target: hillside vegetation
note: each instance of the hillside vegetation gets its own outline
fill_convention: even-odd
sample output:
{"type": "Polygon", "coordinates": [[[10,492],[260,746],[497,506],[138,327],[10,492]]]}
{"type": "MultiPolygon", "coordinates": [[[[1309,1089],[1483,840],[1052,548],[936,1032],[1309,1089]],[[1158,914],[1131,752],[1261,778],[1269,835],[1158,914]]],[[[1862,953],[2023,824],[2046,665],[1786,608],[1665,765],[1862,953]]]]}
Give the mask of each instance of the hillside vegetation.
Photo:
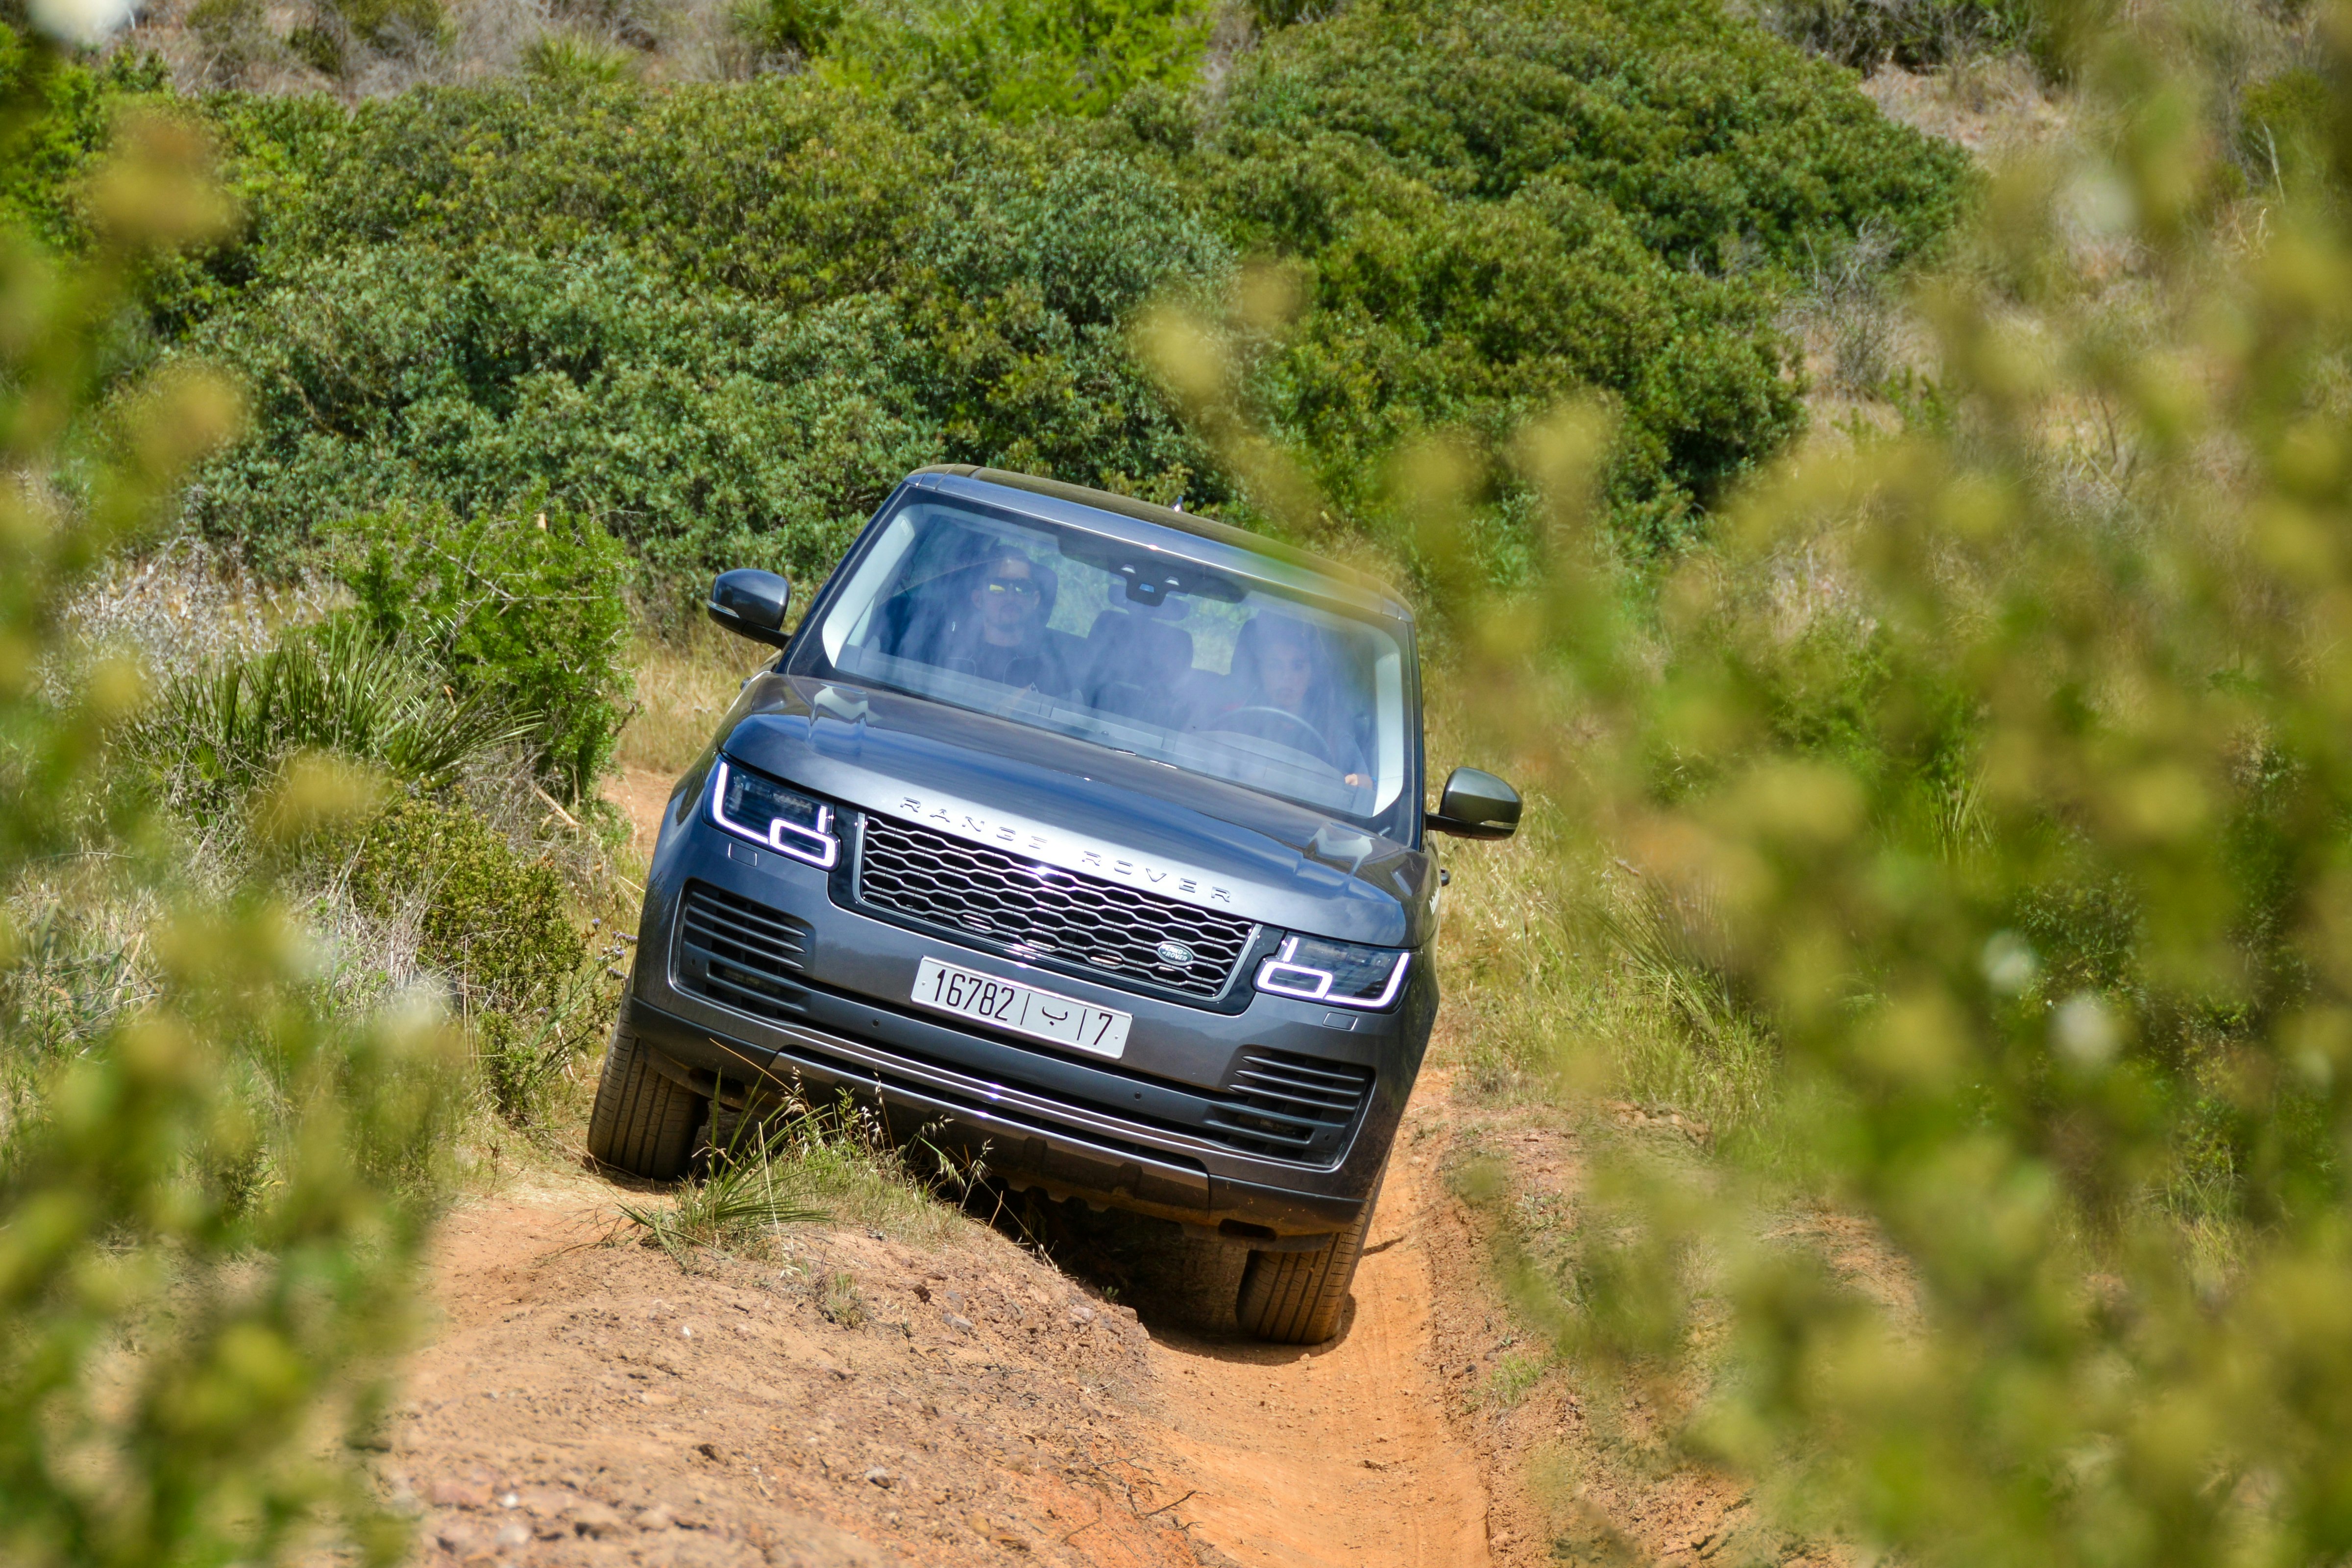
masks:
{"type": "MultiPolygon", "coordinates": [[[[2342,617],[2347,498],[2347,57],[2316,12],[1914,4],[1727,9],[1706,0],[1368,0],[1326,8],[1118,0],[502,9],[491,0],[165,8],[108,50],[68,48],[0,0],[0,1552],[28,1563],[264,1561],[321,1524],[379,1561],[402,1546],[362,1478],[415,1250],[452,1191],[577,1140],[580,1068],[604,1029],[636,868],[597,781],[615,752],[673,771],[703,740],[678,696],[725,695],[731,670],[662,634],[716,565],[823,573],[891,482],[920,462],[987,461],[1173,501],[1383,563],[1428,606],[1443,746],[1514,763],[1538,793],[1525,843],[1458,852],[1445,963],[1481,1092],[1578,1125],[1597,1091],[1696,1136],[1679,1154],[1607,1137],[1589,1192],[1563,1208],[1524,1203],[1499,1163],[1454,1173],[1484,1213],[1534,1351],[1515,1376],[1577,1378],[1597,1411],[1645,1409],[1654,1472],[1700,1461],[1748,1479],[1789,1540],[1949,1563],[2332,1562],[2347,1552],[2346,1017],[2342,617]],[[2008,71],[2053,96],[2063,134],[1986,167],[1881,115],[1853,73],[1894,59],[1960,102],[2008,71]],[[1833,1210],[1897,1263],[1905,1300],[1856,1291],[1791,1218],[1833,1210]]],[[[673,1247],[757,1247],[811,1192],[904,1209],[929,1180],[817,1118],[751,1221],[718,1226],[711,1184],[653,1224],[673,1247]]]]}
{"type": "MultiPolygon", "coordinates": [[[[830,69],[721,86],[593,82],[422,89],[349,106],[328,97],[214,97],[201,106],[242,219],[233,238],[154,279],[147,353],[226,365],[254,390],[251,433],[197,478],[190,520],[281,572],[341,518],[435,499],[472,512],[534,494],[601,521],[662,570],[740,563],[820,569],[895,478],[918,461],[988,461],[1258,517],[1128,344],[1138,308],[1178,294],[1221,302],[1244,273],[1288,305],[1265,321],[1239,321],[1255,415],[1309,455],[1344,530],[1380,526],[1382,461],[1423,432],[1465,425],[1497,436],[1568,394],[1595,390],[1622,413],[1609,489],[1619,529],[1644,552],[1690,537],[1704,504],[1787,442],[1801,421],[1777,305],[1796,268],[1850,248],[1866,226],[1885,265],[1932,249],[1967,184],[1955,153],[1880,117],[1845,75],[1704,4],[1513,4],[1466,8],[1373,4],[1273,35],[1231,67],[1214,100],[1142,82],[1094,119],[995,120],[935,79],[850,83],[830,69]]],[[[18,198],[51,233],[73,229],[67,178],[18,198]]],[[[1508,507],[1496,519],[1498,568],[1525,554],[1508,507]]],[[[136,87],[123,66],[75,100],[136,87]]]]}

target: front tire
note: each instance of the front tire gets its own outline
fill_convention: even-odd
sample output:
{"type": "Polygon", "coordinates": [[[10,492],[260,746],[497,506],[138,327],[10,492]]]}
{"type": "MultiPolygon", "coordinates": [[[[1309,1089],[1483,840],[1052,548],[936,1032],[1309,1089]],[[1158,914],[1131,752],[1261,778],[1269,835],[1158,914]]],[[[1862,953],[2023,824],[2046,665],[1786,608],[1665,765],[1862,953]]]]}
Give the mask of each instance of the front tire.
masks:
{"type": "Polygon", "coordinates": [[[656,1181],[674,1180],[685,1174],[708,1109],[706,1100],[656,1070],[649,1058],[650,1053],[616,1025],[603,1068],[588,1130],[588,1152],[598,1163],[656,1181]]]}
{"type": "Polygon", "coordinates": [[[1321,1344],[1337,1334],[1385,1179],[1385,1169],[1353,1224],[1319,1252],[1252,1252],[1243,1276],[1235,1310],[1241,1329],[1259,1338],[1282,1343],[1321,1344]]]}

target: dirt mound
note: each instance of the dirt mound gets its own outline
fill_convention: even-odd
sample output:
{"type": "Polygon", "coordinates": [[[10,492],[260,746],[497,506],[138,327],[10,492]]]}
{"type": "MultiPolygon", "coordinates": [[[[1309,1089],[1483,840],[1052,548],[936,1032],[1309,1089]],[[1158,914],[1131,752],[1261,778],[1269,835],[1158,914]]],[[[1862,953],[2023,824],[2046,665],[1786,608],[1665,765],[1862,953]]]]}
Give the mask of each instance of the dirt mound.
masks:
{"type": "Polygon", "coordinates": [[[1134,1427],[1152,1388],[1146,1341],[1130,1312],[1090,1296],[1009,1243],[923,1252],[859,1233],[812,1233],[781,1266],[712,1259],[690,1274],[656,1249],[602,1244],[613,1223],[610,1208],[547,1194],[484,1204],[452,1217],[436,1267],[445,1331],[415,1363],[386,1468],[388,1483],[425,1506],[426,1552],[440,1561],[673,1565],[682,1568],[1007,1561],[1190,1565],[1201,1561],[1163,1500],[1176,1496],[1135,1460],[1134,1427]]]}
{"type": "Polygon", "coordinates": [[[459,1563],[643,1564],[665,1568],[1040,1561],[1075,1564],[1465,1565],[1485,1562],[1486,1492],[1474,1451],[1452,1436],[1426,1350],[1434,1315],[1421,1165],[1407,1156],[1391,1179],[1341,1339],[1314,1349],[1265,1345],[1232,1333],[1230,1302],[1240,1254],[1196,1247],[1187,1268],[1121,1280],[1150,1318],[1104,1296],[1108,1275],[1076,1279],[978,1225],[950,1246],[926,1250],[853,1229],[805,1230],[780,1263],[698,1257],[691,1273],[656,1248],[607,1243],[617,1225],[613,1190],[585,1178],[478,1204],[452,1216],[435,1261],[442,1331],[414,1364],[385,1468],[387,1484],[423,1510],[427,1560],[459,1563]]]}

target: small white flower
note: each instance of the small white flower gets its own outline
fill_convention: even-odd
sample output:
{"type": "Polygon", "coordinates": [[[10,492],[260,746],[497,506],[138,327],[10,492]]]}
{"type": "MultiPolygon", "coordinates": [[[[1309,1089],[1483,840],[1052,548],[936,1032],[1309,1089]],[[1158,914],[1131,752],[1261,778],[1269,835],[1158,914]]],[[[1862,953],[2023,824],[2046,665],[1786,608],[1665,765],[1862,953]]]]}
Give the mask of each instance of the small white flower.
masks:
{"type": "Polygon", "coordinates": [[[135,8],[135,0],[31,0],[30,12],[35,23],[58,39],[74,45],[96,45],[111,35],[130,20],[135,8]]]}
{"type": "Polygon", "coordinates": [[[2053,1037],[2059,1052],[2078,1067],[2090,1069],[2104,1067],[2114,1058],[2120,1046],[2120,1034],[2108,1008],[2099,996],[2088,991],[2075,994],[2058,1007],[2053,1020],[2053,1037]]]}

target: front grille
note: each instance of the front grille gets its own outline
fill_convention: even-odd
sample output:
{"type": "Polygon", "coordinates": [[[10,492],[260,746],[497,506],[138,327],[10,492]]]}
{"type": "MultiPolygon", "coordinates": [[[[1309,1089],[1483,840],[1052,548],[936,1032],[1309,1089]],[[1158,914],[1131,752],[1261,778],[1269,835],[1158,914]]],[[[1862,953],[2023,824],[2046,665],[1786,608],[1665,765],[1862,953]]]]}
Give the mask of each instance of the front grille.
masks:
{"type": "Polygon", "coordinates": [[[1335,1158],[1370,1093],[1374,1076],[1368,1068],[1252,1047],[1244,1052],[1227,1098],[1211,1109],[1205,1119],[1210,1137],[1241,1152],[1296,1158],[1335,1158]]]}
{"type": "Polygon", "coordinates": [[[807,924],[780,912],[708,886],[694,884],[680,907],[674,965],[680,988],[744,1012],[770,1019],[797,1017],[803,1013],[807,992],[793,979],[803,972],[813,931],[807,924]]]}
{"type": "Polygon", "coordinates": [[[896,819],[868,815],[861,838],[857,882],[860,901],[962,936],[975,935],[1005,945],[1022,956],[1045,956],[1206,999],[1220,995],[1255,933],[1250,922],[1090,877],[1035,863],[896,819]],[[1156,951],[1171,941],[1191,949],[1192,962],[1170,964],[1156,951]]]}

